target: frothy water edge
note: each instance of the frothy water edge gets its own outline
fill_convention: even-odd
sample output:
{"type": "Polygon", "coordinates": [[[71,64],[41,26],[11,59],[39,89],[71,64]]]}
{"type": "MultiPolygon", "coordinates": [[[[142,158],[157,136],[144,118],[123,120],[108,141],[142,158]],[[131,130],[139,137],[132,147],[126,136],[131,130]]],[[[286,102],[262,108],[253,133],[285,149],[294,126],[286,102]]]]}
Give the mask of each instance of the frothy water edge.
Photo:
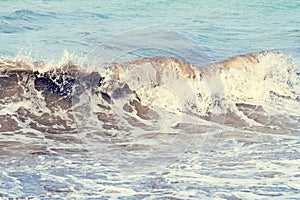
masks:
{"type": "MultiPolygon", "coordinates": [[[[11,165],[22,166],[27,165],[28,170],[3,169],[3,177],[4,189],[0,192],[5,196],[19,195],[44,197],[37,191],[42,190],[45,198],[59,196],[72,197],[95,197],[104,196],[130,198],[171,197],[187,198],[208,197],[216,197],[228,199],[236,197],[255,198],[262,196],[282,197],[283,193],[297,197],[297,166],[299,125],[299,110],[298,78],[294,72],[292,63],[283,55],[275,52],[260,52],[236,57],[211,65],[196,67],[172,58],[149,58],[112,65],[108,70],[85,73],[69,62],[63,62],[62,67],[50,67],[46,64],[1,59],[2,111],[6,112],[1,122],[2,144],[2,154],[29,150],[28,162],[11,165]],[[246,180],[246,176],[234,177],[243,165],[237,163],[242,163],[254,169],[249,187],[241,187],[235,180],[246,180]],[[204,85],[214,83],[213,76],[218,76],[218,81],[222,80],[222,91],[214,90],[213,85],[204,85]],[[291,174],[291,182],[286,182],[279,192],[275,188],[276,184],[291,174]],[[269,186],[258,186],[260,177],[270,178],[269,186]],[[236,191],[229,196],[224,192],[212,192],[221,187],[223,191],[234,189],[236,191]],[[27,180],[35,180],[40,184],[35,186],[26,186],[27,180]],[[2,131],[7,123],[7,128],[13,128],[16,123],[19,129],[2,131]],[[198,92],[203,94],[190,96],[185,92],[186,88],[194,94],[198,92]],[[188,184],[190,177],[195,183],[195,188],[188,184]],[[293,172],[288,173],[283,169],[288,165],[293,172]],[[231,168],[235,173],[223,173],[221,169],[226,171],[231,168]],[[278,162],[268,159],[277,155],[278,162]],[[274,167],[269,172],[266,163],[274,167]],[[266,162],[258,163],[254,157],[266,162]],[[181,177],[181,182],[176,182],[176,177],[181,177]],[[17,96],[5,95],[6,91],[17,96]],[[134,127],[129,135],[128,127],[134,127]],[[165,121],[172,115],[174,120],[165,121]],[[206,93],[210,96],[203,102],[206,93]],[[208,159],[206,163],[198,159],[208,159]],[[109,111],[116,115],[110,117],[109,111]],[[73,123],[68,117],[73,117],[73,123]],[[230,183],[231,187],[224,186],[230,183]]],[[[13,156],[2,159],[8,164],[18,159],[13,156]]]]}

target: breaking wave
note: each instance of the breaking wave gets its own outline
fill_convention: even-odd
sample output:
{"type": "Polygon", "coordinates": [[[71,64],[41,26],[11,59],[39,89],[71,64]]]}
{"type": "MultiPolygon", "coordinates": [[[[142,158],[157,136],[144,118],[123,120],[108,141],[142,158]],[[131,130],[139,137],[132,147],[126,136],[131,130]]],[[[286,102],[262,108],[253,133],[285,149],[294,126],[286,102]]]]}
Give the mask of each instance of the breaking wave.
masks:
{"type": "Polygon", "coordinates": [[[117,63],[87,71],[73,64],[71,59],[57,65],[39,62],[32,62],[22,59],[9,60],[4,58],[0,60],[0,99],[1,103],[0,128],[3,137],[9,136],[9,140],[2,138],[1,155],[20,153],[41,154],[50,154],[59,152],[60,148],[42,144],[54,142],[58,140],[66,144],[71,152],[75,144],[85,144],[88,150],[99,151],[99,145],[93,146],[96,140],[101,142],[101,149],[113,144],[129,150],[156,148],[160,149],[165,145],[182,145],[187,147],[180,142],[189,137],[187,143],[193,142],[195,134],[204,134],[206,145],[209,140],[206,133],[213,132],[220,134],[220,130],[230,127],[269,133],[290,133],[299,129],[299,90],[299,77],[295,71],[293,63],[284,55],[278,52],[267,51],[232,57],[222,61],[200,66],[194,65],[176,58],[168,57],[151,57],[117,63]]]}

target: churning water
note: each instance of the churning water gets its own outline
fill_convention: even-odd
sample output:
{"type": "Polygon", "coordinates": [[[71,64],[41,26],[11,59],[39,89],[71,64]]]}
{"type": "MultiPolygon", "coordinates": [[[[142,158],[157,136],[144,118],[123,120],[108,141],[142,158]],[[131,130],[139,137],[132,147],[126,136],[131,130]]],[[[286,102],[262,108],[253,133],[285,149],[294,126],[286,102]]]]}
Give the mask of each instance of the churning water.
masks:
{"type": "Polygon", "coordinates": [[[0,16],[0,103],[0,198],[17,197],[43,199],[199,199],[300,199],[300,93],[299,76],[300,4],[295,1],[229,1],[192,2],[170,1],[133,1],[125,3],[114,1],[69,2],[71,1],[2,1],[0,16]]]}

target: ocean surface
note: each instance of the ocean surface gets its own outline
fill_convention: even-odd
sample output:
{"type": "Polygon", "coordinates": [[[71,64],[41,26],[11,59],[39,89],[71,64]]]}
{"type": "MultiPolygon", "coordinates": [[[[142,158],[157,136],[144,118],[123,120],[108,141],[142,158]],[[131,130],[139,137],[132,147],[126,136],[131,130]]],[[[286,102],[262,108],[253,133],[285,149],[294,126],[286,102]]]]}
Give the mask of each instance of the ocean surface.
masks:
{"type": "Polygon", "coordinates": [[[31,199],[274,199],[300,199],[300,1],[217,0],[207,1],[152,0],[140,1],[68,1],[64,0],[24,1],[5,1],[0,1],[0,199],[16,198],[31,199]]]}

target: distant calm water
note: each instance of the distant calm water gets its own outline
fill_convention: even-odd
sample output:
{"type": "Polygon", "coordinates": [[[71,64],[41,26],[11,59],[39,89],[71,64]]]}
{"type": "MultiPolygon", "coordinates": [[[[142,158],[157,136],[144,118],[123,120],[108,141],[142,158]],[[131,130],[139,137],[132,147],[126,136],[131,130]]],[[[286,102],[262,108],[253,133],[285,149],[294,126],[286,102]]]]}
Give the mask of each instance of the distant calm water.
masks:
{"type": "Polygon", "coordinates": [[[280,0],[276,1],[249,1],[245,0],[239,1],[183,1],[150,0],[142,1],[90,1],[86,2],[78,1],[28,1],[1,1],[0,32],[0,40],[1,46],[0,55],[13,57],[20,52],[24,54],[29,53],[34,57],[46,59],[60,58],[64,49],[79,55],[90,52],[97,43],[129,30],[146,27],[157,28],[165,28],[177,31],[192,38],[200,45],[204,47],[216,58],[222,58],[247,52],[274,49],[299,49],[300,2],[280,0]]]}
{"type": "Polygon", "coordinates": [[[91,1],[75,1],[59,0],[25,1],[0,1],[0,198],[30,197],[40,199],[247,199],[300,199],[300,87],[299,83],[300,63],[300,1],[217,0],[205,1],[154,0],[136,1],[95,0],[91,1]],[[169,56],[180,60],[159,58],[139,61],[134,60],[152,56],[169,56]],[[207,64],[237,56],[224,62],[208,65],[207,64]],[[244,53],[263,52],[239,56],[244,53]],[[191,62],[192,66],[182,61],[191,62]],[[112,68],[104,68],[111,64],[112,68]]]}

